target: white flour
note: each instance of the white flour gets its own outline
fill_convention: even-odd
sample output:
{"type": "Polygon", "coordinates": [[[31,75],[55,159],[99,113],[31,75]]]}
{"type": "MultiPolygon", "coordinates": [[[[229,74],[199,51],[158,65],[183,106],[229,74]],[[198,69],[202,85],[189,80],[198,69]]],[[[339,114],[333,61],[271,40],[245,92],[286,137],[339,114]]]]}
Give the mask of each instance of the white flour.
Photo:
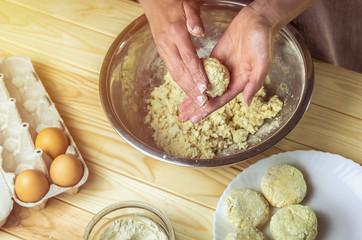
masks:
{"type": "Polygon", "coordinates": [[[167,240],[168,238],[165,232],[159,224],[152,220],[148,218],[140,216],[135,215],[133,216],[128,216],[119,218],[114,221],[104,230],[99,239],[106,240],[167,240]]]}

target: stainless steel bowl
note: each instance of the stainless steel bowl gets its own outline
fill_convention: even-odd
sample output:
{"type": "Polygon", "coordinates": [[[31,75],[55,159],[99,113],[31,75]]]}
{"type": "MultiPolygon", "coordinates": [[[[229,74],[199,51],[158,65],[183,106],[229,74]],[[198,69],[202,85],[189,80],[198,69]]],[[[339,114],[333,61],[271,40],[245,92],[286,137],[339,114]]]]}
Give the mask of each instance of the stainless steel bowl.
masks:
{"type": "MultiPolygon", "coordinates": [[[[146,17],[142,15],[128,26],[114,41],[106,55],[101,69],[99,87],[101,101],[105,112],[111,124],[119,135],[132,146],[153,158],[178,165],[200,167],[209,167],[233,164],[245,160],[266,150],[281,140],[294,128],[301,118],[309,105],[313,89],[314,73],[311,57],[301,37],[295,29],[289,25],[282,29],[276,38],[274,54],[275,54],[273,66],[269,73],[271,84],[265,86],[269,96],[278,94],[284,102],[284,107],[276,118],[266,121],[257,133],[248,139],[248,150],[239,150],[235,148],[230,148],[211,159],[198,159],[182,158],[166,154],[161,148],[157,146],[152,137],[153,131],[145,122],[145,117],[147,113],[145,101],[149,96],[154,87],[161,84],[165,70],[165,66],[156,49],[146,17]]],[[[216,1],[201,1],[201,15],[203,19],[206,31],[205,38],[193,38],[200,57],[207,57],[218,40],[234,17],[245,4],[240,2],[215,0],[216,1]]]]}

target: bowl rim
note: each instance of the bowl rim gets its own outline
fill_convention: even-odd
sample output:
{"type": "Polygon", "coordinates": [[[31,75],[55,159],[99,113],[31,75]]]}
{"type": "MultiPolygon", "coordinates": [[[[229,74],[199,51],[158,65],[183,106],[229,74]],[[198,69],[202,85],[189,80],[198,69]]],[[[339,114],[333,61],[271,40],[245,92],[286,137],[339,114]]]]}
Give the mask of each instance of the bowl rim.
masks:
{"type": "Polygon", "coordinates": [[[87,225],[85,229],[84,234],[82,239],[84,240],[88,240],[91,233],[94,227],[103,217],[112,212],[116,210],[127,208],[137,208],[146,210],[154,214],[160,218],[164,224],[167,229],[163,229],[167,232],[168,236],[168,240],[174,240],[175,238],[175,234],[171,223],[167,216],[162,213],[161,211],[149,204],[143,202],[137,201],[125,201],[123,202],[117,202],[110,205],[104,208],[94,215],[91,220],[87,225]]]}
{"type": "MultiPolygon", "coordinates": [[[[129,144],[141,152],[150,157],[161,161],[181,166],[196,167],[212,167],[232,165],[248,159],[270,148],[283,139],[296,126],[307,110],[310,104],[314,87],[314,67],[312,59],[308,49],[300,33],[290,23],[281,29],[281,31],[299,51],[303,60],[305,73],[305,85],[301,99],[296,107],[295,111],[288,122],[279,130],[269,137],[268,141],[263,142],[261,145],[249,148],[239,153],[229,156],[222,156],[210,159],[190,158],[175,157],[162,152],[150,146],[144,144],[135,136],[120,122],[116,119],[109,95],[109,81],[111,73],[111,63],[115,56],[117,51],[121,44],[123,39],[131,32],[136,30],[143,26],[147,21],[147,17],[143,14],[131,23],[116,37],[106,54],[101,67],[99,78],[99,93],[102,106],[105,113],[114,130],[129,144]]],[[[238,2],[230,0],[214,0],[210,1],[204,0],[199,2],[204,6],[216,5],[222,3],[232,6],[236,6],[241,8],[247,5],[251,1],[238,2]]]]}

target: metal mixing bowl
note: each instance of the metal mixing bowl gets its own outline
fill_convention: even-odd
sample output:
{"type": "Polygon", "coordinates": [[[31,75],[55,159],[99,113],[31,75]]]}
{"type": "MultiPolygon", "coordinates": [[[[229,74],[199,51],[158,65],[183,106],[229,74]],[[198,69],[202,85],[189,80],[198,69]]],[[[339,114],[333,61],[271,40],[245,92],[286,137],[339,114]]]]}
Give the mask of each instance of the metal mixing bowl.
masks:
{"type": "MultiPolygon", "coordinates": [[[[145,122],[147,112],[145,99],[150,98],[150,94],[154,87],[160,85],[166,70],[165,66],[156,49],[146,17],[142,15],[128,26],[115,40],[106,55],[101,69],[99,86],[101,101],[105,112],[111,124],[119,135],[132,146],[153,158],[174,164],[186,166],[209,167],[233,164],[245,160],[266,150],[281,140],[294,128],[301,118],[309,105],[313,89],[314,73],[311,57],[301,37],[293,27],[289,25],[282,29],[276,38],[274,52],[275,56],[273,65],[268,75],[271,80],[270,84],[266,85],[267,94],[271,96],[277,94],[283,100],[284,105],[280,113],[274,118],[266,121],[257,133],[248,138],[249,147],[245,150],[241,150],[231,147],[211,159],[198,159],[182,158],[166,154],[161,148],[157,146],[152,137],[153,131],[145,122]]],[[[201,1],[201,15],[203,19],[206,31],[205,38],[193,38],[200,57],[207,57],[230,22],[245,4],[232,1],[201,1]]]]}

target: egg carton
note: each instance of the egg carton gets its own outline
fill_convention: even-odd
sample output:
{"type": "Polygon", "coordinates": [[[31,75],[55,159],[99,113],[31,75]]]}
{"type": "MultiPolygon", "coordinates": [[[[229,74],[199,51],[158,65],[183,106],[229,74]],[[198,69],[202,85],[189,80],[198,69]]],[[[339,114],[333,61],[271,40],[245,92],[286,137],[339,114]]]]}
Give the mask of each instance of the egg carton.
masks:
{"type": "Polygon", "coordinates": [[[41,209],[45,207],[48,199],[64,192],[70,194],[76,194],[80,186],[84,184],[88,177],[89,171],[73,139],[35,71],[33,66],[29,58],[20,56],[12,56],[14,57],[0,58],[0,200],[0,226],[4,224],[13,207],[13,201],[22,206],[37,209],[41,209]],[[61,187],[52,183],[49,173],[49,169],[52,159],[44,152],[40,149],[35,148],[35,139],[38,133],[43,129],[49,127],[56,127],[62,129],[67,136],[69,141],[69,145],[66,151],[67,154],[72,154],[81,161],[84,171],[83,176],[79,182],[74,187],[61,187]],[[16,176],[25,169],[34,169],[42,171],[47,177],[50,184],[49,190],[45,197],[39,201],[34,203],[29,203],[23,202],[15,195],[14,184],[16,176]]]}

